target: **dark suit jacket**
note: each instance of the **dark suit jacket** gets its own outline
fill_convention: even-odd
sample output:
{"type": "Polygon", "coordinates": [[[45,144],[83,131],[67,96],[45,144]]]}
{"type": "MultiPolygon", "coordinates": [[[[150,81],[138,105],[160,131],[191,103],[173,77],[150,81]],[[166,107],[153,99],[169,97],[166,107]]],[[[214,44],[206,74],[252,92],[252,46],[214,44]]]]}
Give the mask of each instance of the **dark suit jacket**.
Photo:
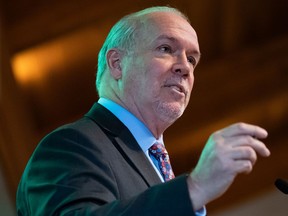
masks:
{"type": "Polygon", "coordinates": [[[147,216],[154,215],[194,215],[188,192],[185,175],[181,176],[163,184],[150,163],[129,130],[108,110],[96,103],[83,118],[73,123],[60,127],[48,135],[41,141],[30,159],[24,172],[17,191],[17,215],[43,216],[48,215],[108,215],[138,216],[143,215],[147,216]]]}

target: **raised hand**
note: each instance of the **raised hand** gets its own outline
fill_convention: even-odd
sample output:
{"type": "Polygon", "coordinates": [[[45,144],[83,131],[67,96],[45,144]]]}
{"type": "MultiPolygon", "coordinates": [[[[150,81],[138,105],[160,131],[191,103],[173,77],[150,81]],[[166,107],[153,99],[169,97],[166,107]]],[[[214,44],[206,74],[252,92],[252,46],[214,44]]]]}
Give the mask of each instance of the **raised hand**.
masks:
{"type": "Polygon", "coordinates": [[[266,157],[270,155],[270,152],[267,148],[264,143],[259,140],[267,137],[267,131],[260,127],[254,125],[243,123],[237,123],[218,131],[217,131],[210,136],[203,150],[197,165],[188,178],[188,183],[189,191],[195,210],[200,208],[209,202],[220,196],[229,188],[238,173],[250,173],[257,159],[257,154],[266,157]]]}

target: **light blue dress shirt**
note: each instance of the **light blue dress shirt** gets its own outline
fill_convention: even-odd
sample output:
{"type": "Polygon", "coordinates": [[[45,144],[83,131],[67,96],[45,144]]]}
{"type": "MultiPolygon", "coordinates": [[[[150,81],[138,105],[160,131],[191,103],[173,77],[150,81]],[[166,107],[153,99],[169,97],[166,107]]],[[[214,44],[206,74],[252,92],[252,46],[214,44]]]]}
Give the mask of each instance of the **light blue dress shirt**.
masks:
{"type": "MultiPolygon", "coordinates": [[[[164,182],[164,180],[159,168],[157,160],[151,155],[149,155],[149,151],[148,150],[155,142],[164,143],[163,140],[163,136],[162,136],[158,139],[155,138],[151,132],[146,126],[146,125],[126,109],[114,102],[108,99],[104,98],[99,98],[98,103],[105,107],[107,109],[111,112],[125,125],[132,134],[145,154],[155,170],[162,182],[164,182]]],[[[200,211],[195,212],[197,216],[202,216],[206,215],[206,210],[204,206],[200,211]]]]}

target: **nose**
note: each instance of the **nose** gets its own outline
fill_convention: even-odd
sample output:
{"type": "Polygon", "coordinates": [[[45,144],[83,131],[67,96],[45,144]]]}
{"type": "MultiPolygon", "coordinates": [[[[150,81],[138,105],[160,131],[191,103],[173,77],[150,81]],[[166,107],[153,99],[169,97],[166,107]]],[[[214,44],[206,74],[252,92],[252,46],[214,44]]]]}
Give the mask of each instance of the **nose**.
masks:
{"type": "Polygon", "coordinates": [[[180,75],[185,77],[189,75],[191,70],[192,70],[191,66],[187,59],[187,57],[185,53],[182,54],[177,56],[176,59],[176,60],[173,66],[173,72],[180,75]]]}

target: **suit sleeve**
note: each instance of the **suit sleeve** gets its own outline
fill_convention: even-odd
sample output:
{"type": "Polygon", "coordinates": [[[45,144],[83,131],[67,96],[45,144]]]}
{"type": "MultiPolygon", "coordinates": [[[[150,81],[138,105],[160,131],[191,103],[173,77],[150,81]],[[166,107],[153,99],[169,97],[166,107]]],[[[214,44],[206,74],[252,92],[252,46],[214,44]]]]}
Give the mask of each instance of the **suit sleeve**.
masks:
{"type": "Polygon", "coordinates": [[[113,171],[109,163],[109,159],[105,158],[105,154],[104,150],[92,144],[86,136],[77,131],[69,129],[65,129],[48,135],[40,144],[36,149],[28,164],[21,181],[21,186],[18,190],[17,198],[18,214],[21,215],[46,216],[50,215],[77,216],[91,216],[95,215],[99,216],[120,215],[124,216],[159,215],[194,215],[188,192],[186,181],[186,176],[181,176],[173,180],[163,184],[156,185],[133,197],[125,200],[119,199],[119,193],[113,171]],[[24,212],[20,209],[26,209],[24,212]]]}

